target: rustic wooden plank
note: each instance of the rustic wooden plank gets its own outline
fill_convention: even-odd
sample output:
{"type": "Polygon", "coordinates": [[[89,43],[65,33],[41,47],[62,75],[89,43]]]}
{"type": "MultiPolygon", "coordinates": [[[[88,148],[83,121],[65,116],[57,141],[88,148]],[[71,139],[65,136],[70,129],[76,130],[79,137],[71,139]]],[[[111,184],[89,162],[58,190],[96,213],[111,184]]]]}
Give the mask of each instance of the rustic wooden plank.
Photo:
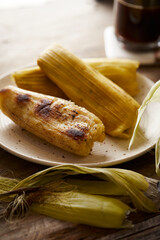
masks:
{"type": "Polygon", "coordinates": [[[15,240],[13,239],[19,240],[23,239],[24,240],[34,239],[39,240],[43,239],[50,240],[64,239],[68,240],[69,239],[76,240],[81,239],[90,240],[94,240],[100,237],[105,236],[110,233],[112,233],[116,230],[112,229],[106,229],[98,228],[90,226],[83,225],[70,223],[56,220],[45,216],[43,216],[36,214],[31,214],[30,216],[25,219],[21,221],[10,223],[6,222],[3,220],[0,221],[0,229],[2,229],[0,233],[0,237],[1,239],[10,240],[15,240]]]}
{"type": "Polygon", "coordinates": [[[99,240],[117,240],[124,239],[131,240],[135,239],[138,240],[143,239],[147,240],[152,239],[159,239],[160,227],[160,215],[158,215],[147,220],[139,223],[135,225],[133,229],[127,230],[126,229],[124,230],[118,231],[117,233],[111,234],[105,237],[99,238],[99,240]]]}
{"type": "Polygon", "coordinates": [[[140,240],[153,240],[151,239],[155,240],[159,240],[160,236],[159,238],[160,234],[160,230],[159,225],[156,227],[150,228],[144,232],[141,232],[130,237],[129,238],[127,237],[128,240],[135,240],[133,239],[140,240]]]}
{"type": "Polygon", "coordinates": [[[36,172],[46,168],[47,167],[37,164],[31,163],[15,156],[7,152],[1,148],[0,149],[0,174],[3,176],[22,179],[36,172]]]}
{"type": "Polygon", "coordinates": [[[59,224],[59,221],[53,219],[48,217],[43,217],[39,215],[35,214],[36,215],[32,214],[26,219],[15,223],[1,222],[0,225],[1,231],[0,235],[1,239],[12,240],[18,240],[22,239],[26,240],[33,239],[45,239],[45,236],[48,235],[54,231],[55,233],[62,230],[62,229],[69,228],[70,224],[71,223],[63,223],[59,224]]]}
{"type": "MultiPolygon", "coordinates": [[[[93,240],[97,239],[101,240],[116,239],[114,240],[121,239],[125,239],[136,235],[141,234],[140,236],[145,235],[145,231],[148,231],[148,229],[157,228],[160,224],[160,215],[150,218],[146,221],[141,222],[135,225],[133,229],[126,229],[122,230],[114,229],[105,229],[82,225],[76,224],[60,221],[47,217],[36,214],[32,214],[25,219],[21,221],[11,223],[5,222],[1,220],[0,223],[0,230],[1,228],[0,237],[1,239],[12,240],[16,239],[17,240],[23,239],[25,240],[34,239],[38,240],[43,239],[49,240],[50,239],[54,240],[61,239],[68,239],[77,240],[82,239],[89,240],[93,240]]],[[[146,217],[149,217],[147,213],[146,217]]],[[[142,218],[140,217],[139,221],[142,218]]]]}

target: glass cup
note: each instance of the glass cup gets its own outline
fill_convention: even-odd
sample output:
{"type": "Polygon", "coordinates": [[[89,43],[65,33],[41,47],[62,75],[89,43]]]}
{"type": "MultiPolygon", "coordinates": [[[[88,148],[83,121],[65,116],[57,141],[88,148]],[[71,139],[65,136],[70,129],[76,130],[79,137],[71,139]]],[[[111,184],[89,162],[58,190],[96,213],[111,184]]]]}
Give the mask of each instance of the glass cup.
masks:
{"type": "Polygon", "coordinates": [[[114,9],[115,21],[114,25],[115,29],[115,34],[118,40],[122,43],[124,47],[130,50],[134,50],[143,51],[157,49],[160,44],[160,0],[114,0],[114,9]]]}

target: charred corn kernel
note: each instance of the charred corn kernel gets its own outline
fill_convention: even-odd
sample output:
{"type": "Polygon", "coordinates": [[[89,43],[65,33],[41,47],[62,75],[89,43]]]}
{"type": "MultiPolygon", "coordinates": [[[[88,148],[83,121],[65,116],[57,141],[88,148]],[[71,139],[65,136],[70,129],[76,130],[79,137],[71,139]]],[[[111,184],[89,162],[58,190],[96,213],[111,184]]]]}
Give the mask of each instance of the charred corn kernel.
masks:
{"type": "Polygon", "coordinates": [[[136,95],[138,92],[138,83],[136,79],[136,71],[139,66],[139,62],[138,61],[118,59],[97,58],[96,58],[94,59],[83,59],[84,62],[89,65],[96,70],[97,70],[102,74],[114,82],[122,88],[128,93],[132,96],[136,95]]]}
{"type": "Polygon", "coordinates": [[[11,75],[12,78],[15,82],[18,87],[24,89],[44,94],[62,98],[67,99],[67,97],[64,93],[58,86],[48,79],[48,77],[37,67],[34,67],[26,69],[17,71],[11,75]]]}
{"type": "Polygon", "coordinates": [[[72,152],[76,154],[84,156],[89,154],[92,148],[95,141],[103,141],[105,137],[105,131],[104,126],[100,119],[85,109],[74,104],[73,102],[54,97],[33,92],[25,90],[13,86],[9,86],[0,91],[0,107],[3,113],[13,120],[18,125],[39,137],[67,151],[72,152]]]}
{"type": "Polygon", "coordinates": [[[105,126],[106,131],[109,135],[119,137],[125,138],[130,136],[134,126],[139,105],[134,99],[119,87],[110,80],[92,68],[86,65],[84,62],[61,46],[57,45],[53,45],[41,54],[37,61],[43,72],[64,91],[67,96],[77,104],[84,107],[93,113],[101,119],[105,126]]]}

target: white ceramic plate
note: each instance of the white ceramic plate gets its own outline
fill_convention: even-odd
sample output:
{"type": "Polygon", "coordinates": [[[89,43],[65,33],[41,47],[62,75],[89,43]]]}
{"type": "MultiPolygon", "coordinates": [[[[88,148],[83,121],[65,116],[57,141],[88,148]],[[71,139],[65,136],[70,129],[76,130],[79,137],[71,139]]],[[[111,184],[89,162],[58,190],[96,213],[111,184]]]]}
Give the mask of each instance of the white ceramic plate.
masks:
{"type": "MultiPolygon", "coordinates": [[[[14,123],[0,111],[0,146],[7,151],[13,154],[26,160],[40,164],[51,166],[62,164],[77,164],[92,167],[99,167],[110,166],[125,162],[135,158],[143,154],[148,151],[154,146],[153,142],[140,138],[132,150],[128,151],[127,148],[128,148],[129,140],[125,140],[106,136],[105,142],[101,143],[96,142],[94,146],[90,155],[86,157],[80,157],[62,150],[50,144],[28,132],[24,130],[14,123]]],[[[137,73],[137,80],[139,84],[140,93],[136,97],[136,99],[140,104],[144,98],[153,84],[153,82],[147,78],[137,73]]],[[[0,90],[4,87],[9,84],[14,85],[10,78],[10,74],[0,77],[0,90]]]]}

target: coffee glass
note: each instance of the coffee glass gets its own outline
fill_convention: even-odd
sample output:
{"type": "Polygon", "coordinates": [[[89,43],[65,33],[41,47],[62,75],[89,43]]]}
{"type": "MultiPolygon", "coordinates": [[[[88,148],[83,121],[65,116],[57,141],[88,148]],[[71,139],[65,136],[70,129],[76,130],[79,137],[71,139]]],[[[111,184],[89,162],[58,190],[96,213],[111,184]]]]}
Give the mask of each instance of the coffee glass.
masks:
{"type": "Polygon", "coordinates": [[[119,42],[121,42],[124,47],[131,50],[146,51],[155,49],[160,46],[160,0],[114,0],[114,11],[115,21],[114,26],[115,30],[115,34],[119,42]]]}

